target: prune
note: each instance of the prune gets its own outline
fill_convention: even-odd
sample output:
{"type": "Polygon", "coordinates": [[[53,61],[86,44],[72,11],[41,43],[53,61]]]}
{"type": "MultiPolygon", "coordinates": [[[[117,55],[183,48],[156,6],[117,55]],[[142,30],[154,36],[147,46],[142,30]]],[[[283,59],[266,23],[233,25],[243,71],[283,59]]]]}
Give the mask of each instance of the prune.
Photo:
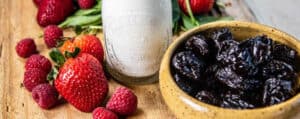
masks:
{"type": "Polygon", "coordinates": [[[190,95],[194,95],[198,89],[197,84],[194,83],[190,81],[186,78],[176,73],[175,72],[174,77],[175,81],[178,86],[184,91],[190,95]]]}
{"type": "Polygon", "coordinates": [[[284,80],[276,78],[271,78],[267,80],[266,79],[263,93],[263,104],[267,106],[267,105],[271,105],[279,103],[288,99],[295,95],[296,91],[295,89],[297,84],[291,80],[284,80]]]}
{"type": "Polygon", "coordinates": [[[264,35],[260,36],[259,36],[252,38],[251,38],[245,41],[240,44],[240,47],[245,49],[249,51],[252,57],[252,62],[256,65],[258,65],[268,61],[271,59],[272,48],[273,42],[271,39],[264,35]]]}
{"type": "Polygon", "coordinates": [[[209,55],[210,50],[209,47],[208,43],[205,41],[207,41],[205,37],[201,35],[197,35],[195,36],[191,36],[193,37],[189,38],[185,44],[185,48],[189,50],[191,50],[196,54],[203,58],[208,57],[209,55]]]}
{"type": "Polygon", "coordinates": [[[289,64],[285,62],[277,60],[273,60],[271,61],[262,68],[262,76],[266,79],[273,77],[275,77],[281,79],[294,79],[298,76],[297,75],[292,65],[289,64]]]}
{"type": "Polygon", "coordinates": [[[238,73],[239,74],[243,76],[253,76],[257,74],[258,70],[254,64],[253,64],[251,55],[249,51],[247,50],[241,49],[241,48],[237,46],[234,46],[222,52],[218,53],[217,58],[216,56],[217,61],[221,62],[224,65],[230,65],[232,69],[238,73]]]}
{"type": "Polygon", "coordinates": [[[287,63],[294,64],[296,59],[297,52],[291,48],[285,45],[280,44],[276,44],[273,49],[273,55],[274,59],[275,59],[287,62],[287,63]]]}
{"type": "Polygon", "coordinates": [[[235,94],[230,92],[225,94],[224,94],[221,96],[223,100],[221,101],[220,106],[226,108],[242,109],[251,109],[255,107],[254,105],[249,103],[249,102],[246,101],[241,98],[241,94],[235,94]]]}
{"type": "Polygon", "coordinates": [[[221,68],[216,72],[215,77],[217,80],[229,87],[233,89],[248,90],[254,90],[259,88],[263,85],[262,84],[259,80],[255,79],[251,79],[246,77],[243,77],[237,74],[229,67],[223,67],[225,68],[221,68]]]}
{"type": "Polygon", "coordinates": [[[211,92],[207,91],[199,91],[195,96],[195,98],[203,102],[214,105],[218,105],[220,101],[218,100],[217,99],[215,95],[211,92]]]}
{"type": "Polygon", "coordinates": [[[174,55],[173,59],[172,60],[172,66],[174,67],[175,71],[179,72],[182,75],[194,81],[199,81],[202,79],[200,79],[205,69],[205,65],[206,65],[204,61],[196,57],[196,55],[191,51],[183,51],[174,55]]]}
{"type": "Polygon", "coordinates": [[[229,29],[227,28],[222,28],[222,29],[214,31],[211,36],[211,39],[216,40],[214,41],[220,42],[228,40],[233,40],[233,36],[229,29]]]}

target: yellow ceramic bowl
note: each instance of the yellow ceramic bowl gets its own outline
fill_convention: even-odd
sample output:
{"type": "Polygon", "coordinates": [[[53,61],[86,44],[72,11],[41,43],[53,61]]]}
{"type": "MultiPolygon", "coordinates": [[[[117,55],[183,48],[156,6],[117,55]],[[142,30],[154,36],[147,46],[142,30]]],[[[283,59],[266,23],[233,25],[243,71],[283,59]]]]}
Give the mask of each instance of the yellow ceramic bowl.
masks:
{"type": "Polygon", "coordinates": [[[295,118],[296,113],[300,113],[300,94],[299,94],[284,102],[272,106],[261,108],[240,110],[232,109],[227,109],[211,105],[201,102],[194,98],[190,96],[181,90],[174,81],[170,71],[170,66],[171,56],[178,46],[188,38],[193,35],[200,32],[217,29],[224,27],[230,28],[233,34],[236,39],[244,39],[264,34],[270,37],[274,40],[287,45],[295,49],[300,54],[300,42],[293,37],[274,28],[254,23],[234,21],[230,22],[216,22],[200,26],[187,32],[183,34],[172,43],[166,52],[161,63],[159,81],[160,85],[160,89],[163,97],[170,110],[175,114],[177,118],[182,119],[287,119],[292,117],[295,118]]]}

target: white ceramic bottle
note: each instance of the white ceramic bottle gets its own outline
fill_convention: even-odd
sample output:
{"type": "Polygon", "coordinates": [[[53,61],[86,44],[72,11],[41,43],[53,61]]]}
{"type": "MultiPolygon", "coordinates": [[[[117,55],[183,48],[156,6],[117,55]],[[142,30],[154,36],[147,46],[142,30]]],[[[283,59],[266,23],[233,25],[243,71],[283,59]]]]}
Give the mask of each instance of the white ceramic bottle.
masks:
{"type": "Polygon", "coordinates": [[[157,75],[159,68],[161,59],[172,37],[172,13],[171,0],[103,0],[102,6],[103,28],[105,40],[107,69],[113,77],[121,82],[128,84],[141,84],[153,82],[158,79],[157,75]]]}

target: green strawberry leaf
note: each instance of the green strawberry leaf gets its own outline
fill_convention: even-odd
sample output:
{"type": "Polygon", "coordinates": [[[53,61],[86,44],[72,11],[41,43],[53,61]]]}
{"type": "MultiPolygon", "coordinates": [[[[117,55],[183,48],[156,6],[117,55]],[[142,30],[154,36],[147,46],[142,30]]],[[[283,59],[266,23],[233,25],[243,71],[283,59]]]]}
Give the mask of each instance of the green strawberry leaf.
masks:
{"type": "Polygon", "coordinates": [[[179,24],[181,17],[180,12],[181,14],[180,8],[178,4],[177,0],[172,0],[172,15],[173,27],[172,25],[173,31],[174,33],[178,33],[180,29],[179,30],[179,25],[181,24],[179,24]]]}
{"type": "Polygon", "coordinates": [[[65,58],[61,52],[56,48],[54,48],[50,53],[49,55],[52,60],[60,66],[64,64],[65,60],[65,58]]]}
{"type": "Polygon", "coordinates": [[[65,51],[65,53],[64,53],[66,58],[68,59],[69,58],[75,58],[80,52],[80,48],[76,47],[75,48],[73,52],[65,51]]]}
{"type": "Polygon", "coordinates": [[[197,26],[197,25],[193,23],[193,22],[189,17],[184,14],[182,14],[183,21],[183,25],[186,31],[187,30],[192,29],[193,28],[197,26]]]}
{"type": "Polygon", "coordinates": [[[56,80],[56,78],[58,74],[58,68],[54,67],[54,69],[53,67],[47,76],[47,80],[50,82],[52,82],[55,78],[56,80]]]}

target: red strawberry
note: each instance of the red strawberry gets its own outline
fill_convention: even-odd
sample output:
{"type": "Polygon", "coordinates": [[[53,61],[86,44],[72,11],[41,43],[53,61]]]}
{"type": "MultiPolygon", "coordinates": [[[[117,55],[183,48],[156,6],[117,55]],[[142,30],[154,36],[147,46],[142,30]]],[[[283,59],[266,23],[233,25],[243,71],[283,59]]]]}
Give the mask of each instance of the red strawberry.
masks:
{"type": "Polygon", "coordinates": [[[54,24],[58,24],[66,19],[67,16],[71,15],[74,10],[75,6],[74,8],[73,1],[71,0],[43,0],[39,5],[39,7],[37,16],[37,20],[39,25],[44,27],[48,25],[54,24]]]}
{"type": "Polygon", "coordinates": [[[63,53],[66,51],[73,52],[76,46],[77,47],[81,49],[81,53],[87,53],[92,55],[98,59],[98,61],[102,62],[103,61],[104,53],[102,45],[100,41],[96,36],[92,35],[82,35],[84,36],[80,36],[76,37],[74,40],[69,40],[65,41],[63,45],[58,49],[63,53]]]}
{"type": "Polygon", "coordinates": [[[63,30],[55,25],[48,25],[44,30],[44,38],[45,44],[46,44],[48,48],[52,48],[56,46],[58,41],[62,38],[60,37],[63,37],[63,30]]]}
{"type": "Polygon", "coordinates": [[[38,103],[39,106],[44,109],[48,109],[54,106],[58,101],[58,93],[54,87],[47,83],[43,83],[45,84],[41,84],[37,85],[34,89],[33,87],[32,93],[32,96],[36,103],[38,103]]]}
{"type": "Polygon", "coordinates": [[[59,93],[71,104],[81,111],[86,112],[91,112],[95,108],[100,105],[105,98],[108,92],[108,83],[105,76],[101,65],[98,60],[89,54],[83,53],[76,56],[78,57],[68,59],[59,70],[59,73],[55,81],[55,86],[59,93]]]}
{"type": "Polygon", "coordinates": [[[36,45],[33,39],[31,38],[25,38],[18,42],[15,48],[17,53],[20,57],[26,58],[32,55],[33,54],[37,53],[37,50],[36,45]]]}
{"type": "Polygon", "coordinates": [[[94,0],[78,0],[78,4],[81,9],[87,9],[92,8],[95,4],[96,1],[94,0]]]}
{"type": "Polygon", "coordinates": [[[47,83],[47,72],[46,74],[43,70],[36,68],[31,68],[27,70],[26,70],[24,74],[24,77],[23,84],[26,89],[31,92],[34,87],[40,84],[47,83]]]}
{"type": "MultiPolygon", "coordinates": [[[[214,0],[189,0],[190,4],[190,8],[191,8],[193,14],[198,14],[205,13],[209,12],[212,8],[214,3],[214,0]]],[[[188,12],[185,0],[178,0],[178,3],[182,11],[186,14],[188,14],[188,12]]]]}
{"type": "Polygon", "coordinates": [[[93,119],[118,119],[118,116],[114,113],[102,107],[99,107],[95,109],[92,114],[93,114],[93,119]]]}
{"type": "Polygon", "coordinates": [[[49,73],[51,70],[51,62],[45,57],[41,55],[37,54],[35,55],[33,55],[29,57],[25,64],[25,69],[28,70],[31,68],[37,68],[42,70],[46,73],[49,73]]]}
{"type": "Polygon", "coordinates": [[[38,7],[39,7],[39,3],[40,4],[42,0],[33,0],[34,4],[38,7]]]}
{"type": "Polygon", "coordinates": [[[137,96],[130,90],[124,87],[120,87],[116,89],[116,90],[112,96],[109,100],[106,106],[106,108],[120,115],[130,115],[134,113],[136,111],[137,107],[137,96]]]}

